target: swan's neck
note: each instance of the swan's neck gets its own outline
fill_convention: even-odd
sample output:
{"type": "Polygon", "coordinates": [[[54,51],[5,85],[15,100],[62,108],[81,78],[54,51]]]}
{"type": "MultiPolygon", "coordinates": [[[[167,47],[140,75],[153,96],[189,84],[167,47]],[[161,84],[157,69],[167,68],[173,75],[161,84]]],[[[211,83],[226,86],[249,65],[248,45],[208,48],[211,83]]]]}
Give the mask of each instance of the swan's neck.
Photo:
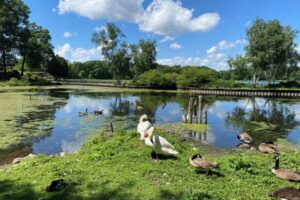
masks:
{"type": "Polygon", "coordinates": [[[279,169],[279,158],[277,158],[275,162],[274,170],[275,168],[275,170],[279,169]]]}

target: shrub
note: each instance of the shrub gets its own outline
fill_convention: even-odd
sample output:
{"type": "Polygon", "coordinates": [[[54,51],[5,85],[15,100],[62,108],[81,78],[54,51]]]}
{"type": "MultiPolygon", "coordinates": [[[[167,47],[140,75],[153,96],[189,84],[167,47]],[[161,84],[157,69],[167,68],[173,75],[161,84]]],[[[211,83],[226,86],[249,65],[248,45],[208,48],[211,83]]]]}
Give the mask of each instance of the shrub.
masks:
{"type": "Polygon", "coordinates": [[[186,67],[182,69],[181,73],[178,77],[177,83],[177,87],[185,88],[186,87],[200,87],[205,84],[216,80],[217,78],[217,74],[215,70],[209,69],[205,67],[198,68],[196,67],[186,67]]]}
{"type": "Polygon", "coordinates": [[[140,75],[134,82],[137,86],[144,86],[154,88],[177,89],[176,88],[176,74],[164,74],[161,72],[157,70],[150,70],[140,75]]]}

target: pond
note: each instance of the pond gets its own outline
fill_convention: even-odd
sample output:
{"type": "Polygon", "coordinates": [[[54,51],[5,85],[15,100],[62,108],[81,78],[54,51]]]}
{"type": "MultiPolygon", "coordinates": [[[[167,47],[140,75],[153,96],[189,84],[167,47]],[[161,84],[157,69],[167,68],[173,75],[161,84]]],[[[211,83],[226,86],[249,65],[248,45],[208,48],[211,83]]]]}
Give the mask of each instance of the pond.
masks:
{"type": "MultiPolygon", "coordinates": [[[[182,108],[188,109],[189,99],[189,94],[157,92],[125,92],[96,89],[75,89],[53,88],[51,89],[25,90],[0,92],[0,164],[10,163],[16,157],[26,156],[30,153],[41,154],[54,154],[62,152],[73,152],[81,148],[85,140],[92,135],[99,133],[99,129],[108,130],[111,121],[115,129],[121,128],[128,129],[136,129],[139,118],[142,114],[146,114],[150,117],[150,121],[156,126],[172,124],[182,126],[182,108]],[[88,108],[88,116],[79,117],[78,112],[83,112],[88,108]],[[95,116],[92,112],[98,110],[104,110],[102,115],[95,116]],[[136,109],[142,105],[144,109],[136,109]]],[[[286,138],[290,143],[300,144],[300,99],[271,99],[259,98],[202,96],[201,108],[207,108],[207,126],[201,129],[187,130],[179,133],[183,137],[194,142],[214,145],[219,148],[235,148],[240,142],[237,138],[238,132],[247,131],[253,136],[255,146],[266,141],[275,141],[279,138],[286,138]]],[[[200,107],[197,101],[195,106],[200,107]]],[[[196,95],[194,99],[199,99],[196,95]]]]}

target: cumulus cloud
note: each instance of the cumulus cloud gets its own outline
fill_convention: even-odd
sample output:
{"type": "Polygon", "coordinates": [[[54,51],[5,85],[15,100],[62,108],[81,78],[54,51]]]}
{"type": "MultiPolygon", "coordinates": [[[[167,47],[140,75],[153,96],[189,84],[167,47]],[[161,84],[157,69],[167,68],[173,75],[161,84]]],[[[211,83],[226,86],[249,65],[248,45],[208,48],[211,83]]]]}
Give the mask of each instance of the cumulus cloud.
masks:
{"type": "Polygon", "coordinates": [[[296,48],[296,50],[299,54],[300,52],[300,43],[299,43],[296,48]]]}
{"type": "Polygon", "coordinates": [[[181,34],[187,32],[196,32],[198,31],[203,32],[208,31],[215,27],[220,21],[220,17],[218,13],[206,13],[193,19],[193,11],[183,7],[181,1],[165,0],[153,0],[147,8],[144,13],[143,18],[139,21],[139,26],[141,30],[147,32],[152,32],[161,35],[174,35],[181,34]]]}
{"type": "Polygon", "coordinates": [[[52,12],[55,13],[56,12],[56,8],[52,8],[52,12]]]}
{"type": "Polygon", "coordinates": [[[183,48],[182,47],[182,46],[176,42],[174,43],[173,43],[168,47],[171,49],[175,49],[175,50],[183,48]]]}
{"type": "Polygon", "coordinates": [[[159,41],[161,43],[172,41],[176,38],[170,36],[166,36],[159,41]]]}
{"type": "Polygon", "coordinates": [[[67,32],[64,32],[63,36],[66,38],[68,38],[72,36],[72,34],[70,32],[66,31],[67,32]]]}
{"type": "Polygon", "coordinates": [[[99,19],[118,20],[122,20],[130,22],[137,22],[138,18],[143,13],[142,0],[88,0],[90,1],[82,0],[60,0],[59,2],[58,9],[60,14],[69,13],[75,13],[82,16],[92,19],[99,19]]]}
{"type": "Polygon", "coordinates": [[[246,44],[246,40],[244,39],[239,39],[241,40],[237,40],[233,42],[231,42],[224,40],[220,41],[217,45],[213,46],[209,49],[207,50],[207,54],[214,54],[221,50],[231,49],[242,45],[246,44]]]}
{"type": "Polygon", "coordinates": [[[96,32],[100,32],[104,30],[106,31],[106,27],[104,26],[99,26],[101,27],[96,27],[95,30],[96,32]]]}
{"type": "Polygon", "coordinates": [[[102,59],[101,53],[101,49],[100,47],[88,49],[82,48],[74,48],[68,43],[65,44],[56,48],[54,53],[65,58],[71,61],[72,62],[78,61],[79,62],[83,62],[91,60],[97,60],[102,59]]]}
{"type": "Polygon", "coordinates": [[[208,31],[215,27],[220,21],[220,17],[218,13],[205,13],[199,16],[193,17],[193,9],[184,8],[181,1],[167,0],[153,0],[145,10],[142,6],[143,0],[92,0],[88,1],[84,0],[59,0],[58,10],[60,14],[69,13],[74,13],[92,19],[106,19],[116,21],[124,21],[136,23],[139,25],[140,30],[161,35],[176,35],[188,32],[203,32],[208,31]]]}

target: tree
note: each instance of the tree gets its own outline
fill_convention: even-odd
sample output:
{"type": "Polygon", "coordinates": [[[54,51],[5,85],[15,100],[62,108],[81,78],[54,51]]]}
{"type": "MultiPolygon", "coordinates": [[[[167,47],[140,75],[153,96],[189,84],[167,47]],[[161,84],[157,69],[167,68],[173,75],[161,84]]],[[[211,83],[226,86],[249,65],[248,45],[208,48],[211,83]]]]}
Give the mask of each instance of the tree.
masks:
{"type": "Polygon", "coordinates": [[[131,51],[132,51],[131,55],[133,62],[132,68],[131,70],[133,73],[135,77],[136,77],[145,72],[155,68],[156,66],[156,53],[157,55],[156,48],[156,42],[154,41],[150,41],[140,40],[138,45],[131,45],[131,51]]]}
{"type": "Polygon", "coordinates": [[[29,10],[27,6],[20,0],[1,0],[0,3],[0,40],[1,62],[1,66],[6,74],[6,68],[8,59],[16,58],[18,52],[17,50],[21,42],[21,36],[25,27],[27,26],[28,22],[29,14],[29,10]]]}
{"type": "Polygon", "coordinates": [[[248,65],[246,57],[239,55],[238,54],[235,58],[229,57],[227,61],[227,62],[229,66],[232,71],[232,76],[231,78],[235,80],[245,80],[251,78],[249,75],[250,73],[249,69],[247,65],[248,65]]]}
{"type": "Polygon", "coordinates": [[[56,79],[60,77],[66,77],[68,74],[68,63],[64,58],[57,55],[54,55],[47,65],[47,69],[49,73],[55,77],[55,79],[56,79]]]}
{"type": "Polygon", "coordinates": [[[51,37],[48,30],[36,25],[35,23],[30,23],[27,28],[23,31],[22,38],[22,43],[20,47],[20,53],[23,59],[22,62],[21,71],[21,75],[22,77],[24,71],[25,63],[27,63],[28,67],[32,69],[33,68],[45,68],[50,59],[53,54],[53,47],[51,43],[51,37]]]}
{"type": "Polygon", "coordinates": [[[238,56],[234,59],[228,59],[229,64],[232,67],[241,71],[245,71],[246,68],[251,76],[252,85],[255,87],[258,81],[263,77],[271,83],[281,78],[286,78],[295,68],[299,59],[299,56],[296,51],[296,45],[294,42],[297,32],[290,27],[281,25],[278,20],[266,21],[260,19],[256,19],[252,26],[247,30],[247,34],[248,44],[245,49],[246,49],[246,56],[238,56]]]}
{"type": "Polygon", "coordinates": [[[101,47],[101,51],[104,57],[110,66],[110,69],[113,74],[114,77],[119,85],[121,82],[121,78],[124,78],[124,75],[128,73],[129,69],[129,61],[130,61],[128,53],[128,45],[124,42],[120,41],[121,39],[125,37],[125,36],[122,32],[115,24],[111,23],[107,23],[106,28],[107,29],[101,30],[103,31],[93,33],[92,38],[92,42],[101,47]]]}

